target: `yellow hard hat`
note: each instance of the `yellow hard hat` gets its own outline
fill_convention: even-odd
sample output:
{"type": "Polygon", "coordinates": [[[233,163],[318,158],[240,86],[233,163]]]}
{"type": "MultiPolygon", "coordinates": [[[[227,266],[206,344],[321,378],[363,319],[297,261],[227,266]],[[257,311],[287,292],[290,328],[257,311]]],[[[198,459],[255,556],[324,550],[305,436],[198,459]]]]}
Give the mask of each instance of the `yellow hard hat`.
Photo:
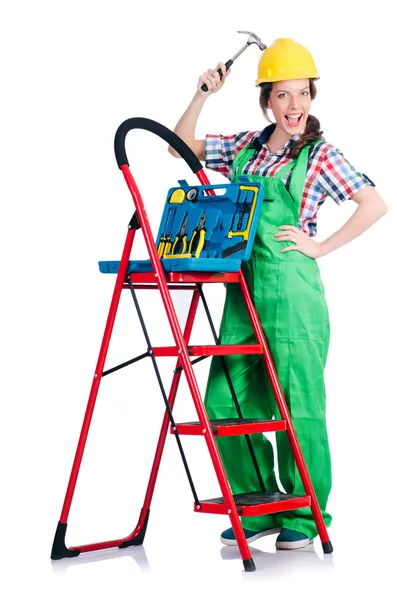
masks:
{"type": "Polygon", "coordinates": [[[276,40],[262,52],[258,67],[258,77],[256,81],[256,87],[262,83],[300,79],[318,79],[319,75],[311,55],[305,47],[290,38],[281,38],[276,40]]]}

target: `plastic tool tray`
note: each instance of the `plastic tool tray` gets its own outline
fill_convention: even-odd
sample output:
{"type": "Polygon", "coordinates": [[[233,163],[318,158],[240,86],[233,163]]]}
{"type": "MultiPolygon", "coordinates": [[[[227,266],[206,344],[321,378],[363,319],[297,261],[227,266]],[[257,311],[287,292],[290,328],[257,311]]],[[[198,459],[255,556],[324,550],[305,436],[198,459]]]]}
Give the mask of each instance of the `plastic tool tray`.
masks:
{"type": "MultiPolygon", "coordinates": [[[[248,178],[240,177],[236,183],[199,186],[189,186],[185,180],[179,180],[180,187],[169,189],[161,221],[156,243],[157,248],[164,270],[177,272],[186,271],[235,272],[240,269],[241,261],[249,260],[262,207],[264,192],[263,185],[259,182],[250,182],[248,178]],[[204,192],[208,189],[214,189],[216,195],[208,195],[204,192]]],[[[129,262],[128,272],[149,272],[153,270],[150,260],[133,260],[129,262]]],[[[121,261],[99,261],[100,272],[107,273],[117,273],[121,261]]]]}

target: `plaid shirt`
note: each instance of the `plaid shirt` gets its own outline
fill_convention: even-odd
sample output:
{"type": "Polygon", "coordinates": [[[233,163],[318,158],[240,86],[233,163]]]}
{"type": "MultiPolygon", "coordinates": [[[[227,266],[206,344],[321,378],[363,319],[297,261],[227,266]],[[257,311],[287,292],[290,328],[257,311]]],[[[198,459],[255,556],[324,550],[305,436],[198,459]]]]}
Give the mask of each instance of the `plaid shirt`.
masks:
{"type": "MultiPolygon", "coordinates": [[[[341,152],[332,145],[322,141],[309,151],[309,155],[306,182],[303,193],[300,215],[298,226],[303,231],[311,236],[317,235],[317,214],[318,210],[328,195],[340,204],[368,185],[374,185],[372,181],[364,174],[359,173],[343,156],[341,152]]],[[[205,147],[205,167],[220,172],[231,180],[233,159],[240,150],[248,144],[256,149],[256,153],[243,169],[243,174],[272,177],[286,164],[291,161],[290,148],[292,144],[301,134],[292,136],[277,153],[271,153],[266,144],[275,129],[275,125],[270,125],[261,132],[241,132],[236,135],[207,135],[205,147]]],[[[288,189],[292,173],[291,171],[283,181],[288,189]]]]}

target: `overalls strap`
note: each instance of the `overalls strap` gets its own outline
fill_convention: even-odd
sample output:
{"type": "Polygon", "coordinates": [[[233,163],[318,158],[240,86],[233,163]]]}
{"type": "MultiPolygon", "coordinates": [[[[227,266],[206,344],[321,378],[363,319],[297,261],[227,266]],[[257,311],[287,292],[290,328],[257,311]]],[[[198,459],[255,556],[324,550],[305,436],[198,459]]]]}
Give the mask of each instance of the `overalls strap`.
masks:
{"type": "Polygon", "coordinates": [[[289,187],[289,192],[293,199],[299,215],[300,211],[304,187],[306,182],[306,177],[308,162],[308,158],[309,152],[313,144],[307,144],[301,151],[297,159],[292,162],[294,162],[294,166],[289,187]]]}
{"type": "Polygon", "coordinates": [[[233,177],[243,176],[243,168],[255,153],[255,149],[251,148],[247,145],[240,150],[236,155],[233,161],[232,169],[233,171],[233,177]]]}
{"type": "Polygon", "coordinates": [[[297,163],[297,159],[295,159],[286,164],[275,174],[273,178],[276,180],[282,181],[295,166],[297,163]]]}

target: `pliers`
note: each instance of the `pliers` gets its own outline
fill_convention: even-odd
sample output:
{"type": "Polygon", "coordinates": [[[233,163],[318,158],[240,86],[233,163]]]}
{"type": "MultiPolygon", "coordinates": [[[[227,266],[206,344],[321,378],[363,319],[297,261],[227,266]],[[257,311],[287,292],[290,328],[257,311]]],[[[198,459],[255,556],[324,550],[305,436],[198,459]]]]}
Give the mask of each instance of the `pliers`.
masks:
{"type": "Polygon", "coordinates": [[[197,258],[199,257],[204,245],[205,239],[206,228],[205,227],[206,218],[206,214],[207,213],[203,212],[198,223],[197,227],[193,230],[189,245],[189,254],[197,258]]]}
{"type": "Polygon", "coordinates": [[[172,250],[171,254],[174,255],[181,254],[185,254],[187,249],[187,241],[186,230],[188,219],[188,212],[186,212],[184,219],[183,219],[179,233],[176,236],[174,242],[172,246],[172,250]]]}

